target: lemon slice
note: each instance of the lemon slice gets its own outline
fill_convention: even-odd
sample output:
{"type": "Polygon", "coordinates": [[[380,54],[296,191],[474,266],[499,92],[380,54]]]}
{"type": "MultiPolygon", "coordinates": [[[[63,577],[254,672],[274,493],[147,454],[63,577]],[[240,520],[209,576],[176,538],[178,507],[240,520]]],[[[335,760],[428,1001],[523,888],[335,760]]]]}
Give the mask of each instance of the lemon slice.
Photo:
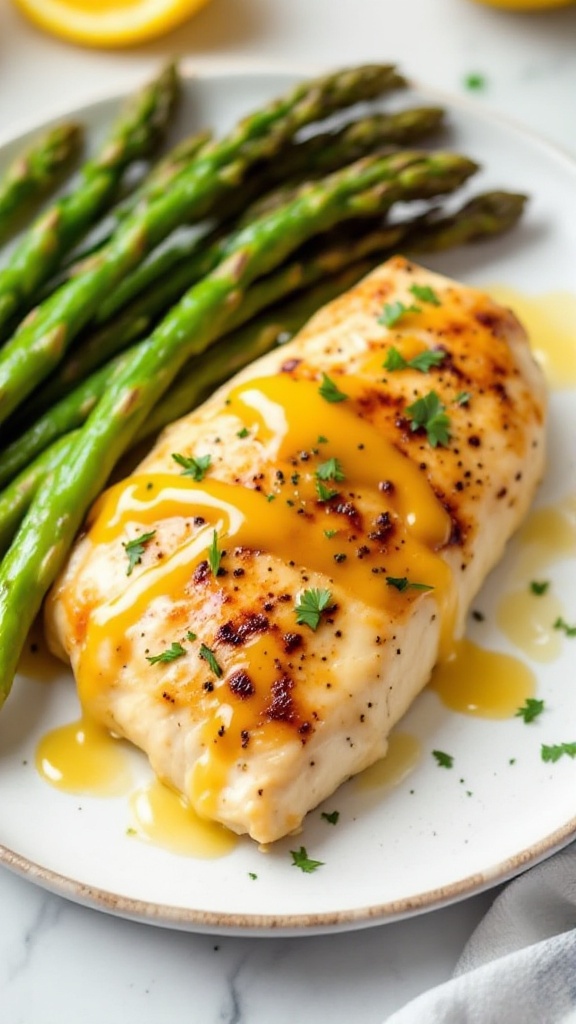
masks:
{"type": "Polygon", "coordinates": [[[162,35],[180,25],[206,4],[209,0],[15,0],[16,4],[25,15],[39,27],[53,34],[77,43],[95,47],[123,47],[138,44],[162,35]]]}

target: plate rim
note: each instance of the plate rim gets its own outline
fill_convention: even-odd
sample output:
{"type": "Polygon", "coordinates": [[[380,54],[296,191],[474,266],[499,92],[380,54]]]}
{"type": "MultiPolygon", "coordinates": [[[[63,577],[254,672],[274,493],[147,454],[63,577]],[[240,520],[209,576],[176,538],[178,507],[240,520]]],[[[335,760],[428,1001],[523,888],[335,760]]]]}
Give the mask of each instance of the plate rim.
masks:
{"type": "MultiPolygon", "coordinates": [[[[342,910],[314,911],[308,914],[266,914],[201,910],[125,896],[75,879],[46,867],[0,843],[0,865],[47,890],[83,906],[140,923],[198,933],[259,937],[284,937],[349,931],[386,924],[456,903],[508,881],[529,867],[533,867],[569,844],[576,835],[576,815],[566,823],[517,853],[455,882],[400,899],[342,910]]],[[[509,131],[525,143],[538,149],[576,179],[576,155],[518,121],[468,97],[430,86],[425,82],[409,77],[406,85],[431,101],[509,131]]],[[[297,78],[322,73],[323,68],[292,62],[270,62],[239,59],[188,58],[179,62],[185,89],[197,79],[206,81],[224,78],[277,77],[297,78]]],[[[0,135],[0,151],[65,118],[76,115],[91,118],[100,107],[119,102],[151,75],[147,74],[88,98],[75,107],[68,105],[48,116],[33,120],[22,128],[0,135]]]]}

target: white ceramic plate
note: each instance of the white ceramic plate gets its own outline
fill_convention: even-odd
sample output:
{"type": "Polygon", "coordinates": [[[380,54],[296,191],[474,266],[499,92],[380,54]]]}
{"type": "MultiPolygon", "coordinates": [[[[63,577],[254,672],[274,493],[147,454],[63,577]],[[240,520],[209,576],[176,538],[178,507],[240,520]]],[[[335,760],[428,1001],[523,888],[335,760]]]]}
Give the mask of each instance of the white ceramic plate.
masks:
{"type": "MultiPolygon", "coordinates": [[[[0,719],[0,862],[40,884],[81,903],[128,917],[194,931],[261,934],[314,932],[362,927],[435,908],[500,882],[555,851],[576,834],[576,761],[565,758],[553,765],[542,762],[539,745],[576,740],[576,708],[573,673],[576,640],[565,640],[562,657],[538,668],[538,696],[546,698],[547,714],[528,728],[518,717],[497,722],[462,716],[446,710],[432,692],[424,692],[401,727],[419,739],[422,756],[409,777],[391,789],[364,789],[355,780],[342,787],[324,807],[310,814],[301,836],[280,842],[266,855],[245,839],[226,858],[207,860],[180,857],[126,835],[129,820],[127,799],[78,798],[54,790],[39,777],[34,766],[35,747],[45,731],[78,717],[72,680],[64,674],[55,684],[18,680],[0,719]],[[290,850],[302,846],[325,865],[311,875],[293,867],[290,850]],[[441,770],[430,753],[437,748],[454,755],[454,771],[441,770]],[[335,828],[320,816],[320,810],[341,812],[335,828]]],[[[473,187],[507,187],[533,196],[524,224],[507,239],[426,261],[431,267],[473,283],[497,282],[535,293],[562,288],[576,294],[576,229],[572,215],[576,193],[576,165],[548,145],[466,103],[418,90],[393,103],[442,102],[449,110],[451,127],[442,143],[477,158],[486,168],[473,187]]],[[[189,79],[180,129],[209,124],[223,131],[241,114],[283,90],[291,77],[284,74],[250,73],[189,79]]],[[[553,395],[549,470],[538,501],[547,505],[575,492],[576,395],[566,390],[553,395]]],[[[575,564],[569,558],[546,573],[563,597],[569,621],[576,621],[575,564]]],[[[514,544],[476,604],[489,614],[499,593],[504,590],[514,555],[514,544]]],[[[113,114],[117,101],[108,100],[76,112],[97,139],[113,114]]],[[[489,615],[487,622],[474,626],[484,647],[512,650],[489,615]]],[[[134,770],[139,781],[149,778],[143,757],[134,752],[134,770]]],[[[20,148],[22,138],[0,148],[0,162],[20,148]]]]}

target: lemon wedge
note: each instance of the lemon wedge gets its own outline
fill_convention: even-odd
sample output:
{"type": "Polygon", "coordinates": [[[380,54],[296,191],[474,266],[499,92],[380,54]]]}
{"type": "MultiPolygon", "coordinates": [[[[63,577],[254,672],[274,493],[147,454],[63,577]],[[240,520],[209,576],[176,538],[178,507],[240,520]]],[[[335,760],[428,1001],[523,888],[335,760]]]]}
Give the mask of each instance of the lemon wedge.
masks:
{"type": "Polygon", "coordinates": [[[89,46],[106,48],[124,47],[139,44],[162,35],[182,24],[206,4],[209,0],[14,0],[17,7],[33,22],[42,29],[67,40],[89,46]]]}

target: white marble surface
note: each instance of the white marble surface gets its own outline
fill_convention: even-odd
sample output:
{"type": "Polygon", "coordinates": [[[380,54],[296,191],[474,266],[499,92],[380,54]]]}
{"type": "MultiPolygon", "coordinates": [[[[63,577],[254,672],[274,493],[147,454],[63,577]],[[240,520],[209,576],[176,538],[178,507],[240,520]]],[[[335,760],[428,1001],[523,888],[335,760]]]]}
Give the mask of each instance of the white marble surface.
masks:
{"type": "MultiPolygon", "coordinates": [[[[488,893],[453,907],[407,921],[348,934],[296,939],[213,938],[166,931],[105,916],[63,901],[0,869],[0,1021],[4,1024],[137,1024],[189,1024],[279,1024],[315,1022],[377,1024],[412,997],[448,977],[468,935],[493,899],[488,893]]],[[[5,137],[70,106],[141,80],[162,56],[179,52],[201,67],[214,63],[332,65],[368,59],[395,59],[410,76],[452,92],[463,92],[463,78],[472,71],[483,74],[487,86],[473,100],[519,120],[576,154],[576,7],[540,15],[511,14],[480,7],[463,0],[215,0],[189,25],[160,42],[134,51],[107,52],[84,50],[50,39],[23,22],[6,1],[0,6],[0,137],[5,137]]]]}

